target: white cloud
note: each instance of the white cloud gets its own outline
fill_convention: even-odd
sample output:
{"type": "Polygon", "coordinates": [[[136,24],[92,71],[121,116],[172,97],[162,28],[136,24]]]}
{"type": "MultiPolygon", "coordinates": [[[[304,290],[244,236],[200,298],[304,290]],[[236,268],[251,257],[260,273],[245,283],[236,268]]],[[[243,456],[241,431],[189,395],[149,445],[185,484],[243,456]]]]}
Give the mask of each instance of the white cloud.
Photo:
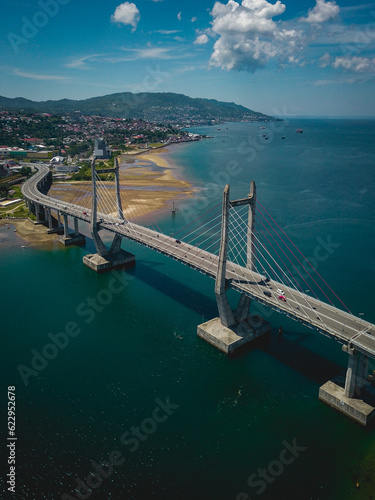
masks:
{"type": "Polygon", "coordinates": [[[181,20],[182,18],[182,12],[179,12],[177,15],[178,20],[181,20]]]}
{"type": "Polygon", "coordinates": [[[158,47],[152,47],[150,48],[148,47],[143,49],[131,49],[123,48],[123,50],[131,53],[135,55],[129,60],[148,59],[172,59],[178,57],[170,53],[171,49],[158,47]]]}
{"type": "Polygon", "coordinates": [[[140,14],[138,9],[134,3],[126,2],[116,7],[114,14],[111,17],[111,21],[114,22],[126,25],[129,25],[133,27],[133,32],[135,31],[138,23],[140,19],[140,14]]]}
{"type": "Polygon", "coordinates": [[[340,69],[362,73],[373,72],[375,71],[375,58],[357,57],[336,57],[334,62],[332,64],[333,68],[340,69]]]}
{"type": "Polygon", "coordinates": [[[301,35],[296,29],[283,29],[283,24],[275,22],[273,17],[283,14],[286,8],[279,0],[273,5],[266,0],[242,0],[241,4],[233,0],[229,0],[226,5],[219,2],[215,3],[211,13],[213,17],[212,26],[212,32],[216,33],[219,37],[214,46],[214,51],[211,57],[210,65],[229,70],[243,70],[252,72],[264,66],[271,59],[276,59],[280,61],[286,61],[299,50],[298,41],[301,35]]]}
{"type": "Polygon", "coordinates": [[[197,17],[193,16],[195,17],[192,17],[191,22],[193,23],[197,21],[197,17]]]}
{"type": "Polygon", "coordinates": [[[94,61],[98,58],[105,56],[105,54],[93,54],[71,60],[70,62],[65,64],[66,67],[71,68],[83,70],[85,70],[90,68],[87,64],[87,62],[90,62],[94,61]]]}
{"type": "Polygon", "coordinates": [[[208,36],[206,34],[202,34],[198,36],[194,42],[194,44],[198,45],[202,45],[207,43],[209,40],[208,36]]]}
{"type": "Polygon", "coordinates": [[[319,59],[318,64],[321,68],[324,68],[328,67],[331,63],[331,56],[327,53],[326,53],[319,59]]]}
{"type": "Polygon", "coordinates": [[[174,34],[181,32],[181,30],[167,30],[159,29],[161,30],[156,30],[151,33],[157,33],[165,35],[174,34]]]}
{"type": "Polygon", "coordinates": [[[13,73],[14,75],[35,80],[57,81],[70,80],[71,80],[71,78],[66,76],[56,75],[41,74],[35,73],[26,72],[21,70],[17,68],[14,68],[13,73]]]}
{"type": "Polygon", "coordinates": [[[335,1],[316,0],[316,4],[313,9],[310,9],[306,18],[301,18],[300,21],[310,23],[322,23],[327,21],[338,16],[340,11],[340,7],[336,3],[335,1]]]}

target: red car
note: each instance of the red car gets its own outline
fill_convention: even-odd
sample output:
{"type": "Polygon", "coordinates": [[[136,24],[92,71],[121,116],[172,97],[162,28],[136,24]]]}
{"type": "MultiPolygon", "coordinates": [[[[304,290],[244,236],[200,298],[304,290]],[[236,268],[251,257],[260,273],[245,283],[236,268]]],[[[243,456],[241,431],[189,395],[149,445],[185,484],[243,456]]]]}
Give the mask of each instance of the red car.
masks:
{"type": "Polygon", "coordinates": [[[84,210],[83,215],[87,215],[87,212],[85,211],[84,210]]]}
{"type": "Polygon", "coordinates": [[[278,299],[286,302],[286,298],[282,295],[281,294],[278,298],[278,299]]]}

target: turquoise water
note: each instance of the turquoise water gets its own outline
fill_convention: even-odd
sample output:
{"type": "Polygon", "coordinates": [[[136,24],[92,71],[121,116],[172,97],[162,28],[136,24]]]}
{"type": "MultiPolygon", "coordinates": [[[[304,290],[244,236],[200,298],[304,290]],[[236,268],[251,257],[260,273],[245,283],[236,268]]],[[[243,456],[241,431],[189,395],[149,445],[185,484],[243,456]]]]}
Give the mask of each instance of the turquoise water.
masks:
{"type": "MultiPolygon", "coordinates": [[[[368,499],[375,491],[375,430],[365,430],[318,401],[319,386],[342,371],[347,361],[338,344],[274,312],[266,318],[274,326],[269,340],[231,359],[196,337],[196,325],[217,314],[212,280],[135,244],[123,241],[123,247],[134,253],[138,261],[125,282],[118,281],[123,274],[97,275],[82,265],[82,256],[94,249],[90,240],[85,248],[22,249],[15,233],[0,227],[1,254],[0,267],[2,325],[1,400],[5,410],[7,385],[17,386],[17,499],[60,499],[64,493],[78,499],[74,491],[77,476],[86,483],[90,472],[117,449],[120,463],[90,494],[82,491],[81,498],[114,499],[281,499],[368,499]],[[50,338],[67,328],[79,334],[71,338],[65,347],[52,352],[47,365],[27,377],[27,387],[19,374],[19,364],[30,368],[34,350],[42,352],[50,338]],[[130,436],[140,426],[138,441],[120,442],[130,436]],[[295,442],[299,447],[294,454],[283,452],[295,442]],[[267,479],[258,479],[263,469],[271,468],[267,479]],[[168,397],[172,406],[167,413],[162,408],[168,397]],[[284,335],[280,340],[276,331],[283,325],[284,335]],[[290,460],[285,465],[279,461],[285,455],[290,460]]],[[[339,246],[332,256],[319,264],[319,272],[354,313],[364,312],[364,318],[375,323],[373,285],[375,276],[374,253],[375,121],[325,120],[299,120],[275,124],[277,131],[259,129],[259,124],[233,124],[195,129],[215,138],[172,148],[171,158],[182,167],[182,175],[192,180],[199,190],[192,200],[178,202],[179,211],[173,219],[169,212],[160,215],[158,222],[165,233],[174,232],[220,201],[223,184],[230,181],[233,198],[247,195],[250,180],[256,180],[259,199],[307,257],[312,255],[318,239],[330,237],[339,246]]],[[[6,447],[3,439],[0,486],[4,489],[6,447]]],[[[2,408],[2,434],[5,438],[6,416],[2,408]]]]}

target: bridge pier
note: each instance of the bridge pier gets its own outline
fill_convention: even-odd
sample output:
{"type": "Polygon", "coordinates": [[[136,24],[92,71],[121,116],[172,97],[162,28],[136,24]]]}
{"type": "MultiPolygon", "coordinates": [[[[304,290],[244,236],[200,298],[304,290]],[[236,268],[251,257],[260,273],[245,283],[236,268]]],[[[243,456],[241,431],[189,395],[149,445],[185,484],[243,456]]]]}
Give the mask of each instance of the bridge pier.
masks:
{"type": "Polygon", "coordinates": [[[115,169],[106,169],[103,171],[95,171],[95,160],[93,160],[91,165],[92,177],[92,199],[91,222],[91,233],[97,252],[96,254],[89,254],[83,257],[83,263],[91,269],[97,272],[103,272],[118,268],[130,268],[135,266],[135,256],[121,248],[122,237],[118,234],[115,234],[113,241],[109,250],[107,249],[98,232],[97,213],[96,173],[106,172],[114,172],[115,176],[116,197],[118,212],[118,220],[123,221],[124,219],[120,194],[119,175],[119,166],[116,158],[115,169]]]}
{"type": "Polygon", "coordinates": [[[61,212],[57,211],[57,218],[53,217],[52,214],[52,210],[48,208],[48,214],[49,212],[48,219],[48,223],[49,221],[47,232],[49,234],[56,233],[61,235],[64,231],[64,228],[61,222],[61,218],[60,213],[61,212]]]}
{"type": "Polygon", "coordinates": [[[367,381],[368,365],[369,357],[360,353],[355,349],[344,345],[343,350],[349,354],[347,371],[344,384],[337,381],[329,381],[319,388],[319,399],[365,427],[375,415],[375,395],[367,394],[366,386],[369,385],[367,381]]]}
{"type": "Polygon", "coordinates": [[[215,284],[215,295],[220,316],[197,326],[197,335],[227,354],[231,354],[239,348],[253,340],[270,331],[270,324],[258,316],[251,316],[249,312],[251,301],[249,297],[243,294],[241,295],[237,309],[232,311],[226,295],[226,268],[228,244],[229,210],[230,206],[249,204],[249,228],[247,236],[247,267],[254,269],[253,232],[255,214],[256,192],[255,183],[252,182],[248,198],[233,202],[229,202],[229,184],[225,187],[223,195],[222,227],[218,269],[215,284]]]}
{"type": "Polygon", "coordinates": [[[45,208],[41,205],[37,203],[35,203],[35,214],[37,221],[37,223],[42,224],[46,222],[46,217],[45,208]]]}
{"type": "Polygon", "coordinates": [[[64,228],[64,233],[58,237],[58,241],[67,246],[74,245],[78,245],[80,246],[85,244],[85,236],[79,233],[78,228],[78,219],[74,216],[74,233],[70,233],[69,231],[68,218],[68,214],[63,214],[63,218],[64,222],[63,224],[64,228]]]}

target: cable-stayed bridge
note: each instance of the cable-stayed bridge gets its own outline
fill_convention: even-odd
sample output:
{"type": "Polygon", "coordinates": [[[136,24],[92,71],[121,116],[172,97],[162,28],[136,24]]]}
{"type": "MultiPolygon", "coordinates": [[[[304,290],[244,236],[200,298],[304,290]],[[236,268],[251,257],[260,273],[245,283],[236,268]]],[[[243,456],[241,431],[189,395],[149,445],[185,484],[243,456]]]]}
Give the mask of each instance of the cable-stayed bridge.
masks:
{"type": "MultiPolygon", "coordinates": [[[[255,183],[251,183],[250,194],[241,200],[230,200],[230,188],[226,185],[222,202],[171,236],[163,234],[147,213],[136,212],[137,223],[125,216],[130,207],[123,208],[124,194],[120,189],[119,168],[98,170],[92,162],[92,193],[76,193],[75,198],[67,202],[52,198],[47,191],[51,185],[51,176],[48,166],[38,166],[36,174],[25,183],[22,190],[29,207],[36,215],[38,221],[47,223],[50,231],[64,230],[63,242],[68,243],[83,242],[78,227],[78,221],[89,223],[97,254],[85,256],[84,263],[97,271],[134,264],[134,256],[120,248],[123,237],[134,241],[177,261],[214,279],[219,317],[198,327],[198,334],[227,353],[268,331],[271,327],[262,318],[251,316],[249,312],[252,299],[308,326],[341,343],[349,358],[345,388],[329,382],[320,388],[320,398],[364,424],[374,415],[374,408],[355,397],[367,387],[368,358],[375,359],[375,326],[350,312],[331,288],[304,257],[287,235],[257,199],[255,183]],[[229,288],[241,293],[237,309],[232,310],[226,295],[229,288]],[[113,243],[108,250],[99,234],[102,229],[114,234],[113,243]],[[74,233],[69,232],[68,217],[74,220],[74,233]],[[108,183],[104,177],[114,173],[115,183],[108,183]],[[88,209],[88,197],[92,207],[88,209]],[[334,305],[338,300],[340,308],[334,305]]],[[[333,252],[328,241],[320,250],[329,254],[333,252]]]]}

